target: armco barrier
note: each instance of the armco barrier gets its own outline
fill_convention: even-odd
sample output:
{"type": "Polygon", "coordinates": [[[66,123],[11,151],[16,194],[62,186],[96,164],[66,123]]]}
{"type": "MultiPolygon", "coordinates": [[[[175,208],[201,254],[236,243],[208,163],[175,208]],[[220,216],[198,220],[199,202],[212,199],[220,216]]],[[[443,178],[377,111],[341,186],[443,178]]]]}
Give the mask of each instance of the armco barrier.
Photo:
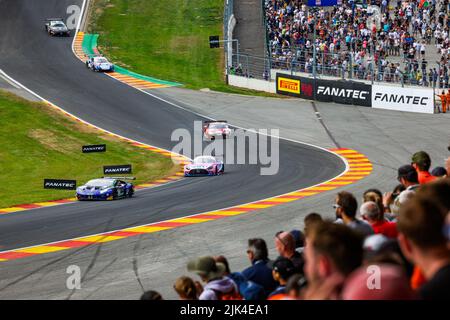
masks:
{"type": "Polygon", "coordinates": [[[372,108],[402,111],[424,113],[434,113],[434,91],[430,88],[413,88],[415,89],[381,85],[372,85],[372,108]]]}
{"type": "Polygon", "coordinates": [[[229,85],[239,87],[246,88],[259,91],[263,91],[272,93],[276,93],[275,86],[274,82],[270,82],[268,81],[240,76],[232,75],[228,75],[228,83],[229,85]]]}

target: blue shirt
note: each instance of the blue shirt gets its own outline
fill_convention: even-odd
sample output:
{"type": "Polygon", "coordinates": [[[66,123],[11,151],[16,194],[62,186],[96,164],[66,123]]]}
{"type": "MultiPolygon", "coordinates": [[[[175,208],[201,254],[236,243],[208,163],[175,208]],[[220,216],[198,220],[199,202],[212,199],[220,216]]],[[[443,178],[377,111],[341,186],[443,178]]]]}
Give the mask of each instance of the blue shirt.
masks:
{"type": "Polygon", "coordinates": [[[252,266],[249,267],[242,272],[242,273],[247,279],[256,283],[264,287],[266,293],[268,294],[276,288],[278,284],[273,278],[272,273],[272,269],[267,265],[269,261],[258,260],[253,262],[252,266]]]}

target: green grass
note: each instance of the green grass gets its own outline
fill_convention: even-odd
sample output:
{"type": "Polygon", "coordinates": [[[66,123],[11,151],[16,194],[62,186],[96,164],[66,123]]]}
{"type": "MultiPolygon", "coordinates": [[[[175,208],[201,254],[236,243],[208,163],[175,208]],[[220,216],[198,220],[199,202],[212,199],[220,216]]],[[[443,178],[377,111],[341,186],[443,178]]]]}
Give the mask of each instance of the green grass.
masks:
{"type": "Polygon", "coordinates": [[[271,94],[227,86],[224,77],[224,57],[223,48],[209,49],[209,35],[219,35],[222,39],[223,29],[223,0],[173,0],[169,1],[153,0],[95,0],[90,16],[89,33],[99,33],[99,50],[114,62],[137,73],[183,84],[189,88],[196,89],[207,88],[217,91],[242,94],[255,94],[265,96],[275,96],[271,94]]]}
{"type": "Polygon", "coordinates": [[[76,179],[78,184],[84,183],[89,180],[103,175],[103,165],[133,164],[133,174],[137,179],[135,183],[147,182],[174,173],[177,169],[169,158],[130,145],[115,138],[101,134],[96,130],[80,124],[42,103],[32,103],[0,90],[0,139],[1,143],[0,152],[0,208],[20,204],[29,203],[73,197],[75,191],[49,190],[43,188],[43,179],[47,178],[64,179],[76,179]],[[107,144],[107,153],[82,154],[81,149],[82,145],[107,144]]]}

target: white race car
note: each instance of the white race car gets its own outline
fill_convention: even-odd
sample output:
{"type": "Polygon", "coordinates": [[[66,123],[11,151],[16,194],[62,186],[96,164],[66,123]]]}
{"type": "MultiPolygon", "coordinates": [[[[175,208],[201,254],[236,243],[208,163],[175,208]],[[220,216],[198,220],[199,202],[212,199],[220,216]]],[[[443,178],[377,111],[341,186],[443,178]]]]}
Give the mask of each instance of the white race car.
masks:
{"type": "Polygon", "coordinates": [[[92,71],[103,72],[113,72],[114,70],[114,65],[108,61],[105,57],[101,56],[93,56],[95,57],[90,57],[86,62],[86,67],[92,70],[92,71]]]}
{"type": "Polygon", "coordinates": [[[70,36],[70,31],[63,21],[63,19],[61,18],[50,18],[45,21],[45,23],[44,28],[47,33],[52,36],[58,35],[63,36],[70,36]]]}
{"type": "Polygon", "coordinates": [[[216,121],[205,121],[203,127],[203,134],[205,139],[209,140],[213,140],[216,138],[221,137],[225,140],[231,134],[231,130],[228,125],[226,121],[222,120],[218,120],[216,121]]]}

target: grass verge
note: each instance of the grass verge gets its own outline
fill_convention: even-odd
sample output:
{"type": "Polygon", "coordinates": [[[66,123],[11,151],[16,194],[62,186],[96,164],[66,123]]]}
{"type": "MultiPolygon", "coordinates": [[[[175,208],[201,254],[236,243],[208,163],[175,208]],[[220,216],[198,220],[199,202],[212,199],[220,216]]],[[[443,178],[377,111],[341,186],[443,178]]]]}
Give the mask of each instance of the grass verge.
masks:
{"type": "Polygon", "coordinates": [[[137,73],[184,84],[188,88],[195,89],[208,88],[212,90],[238,94],[268,96],[277,96],[272,94],[227,86],[224,79],[224,56],[223,49],[209,49],[209,35],[223,35],[223,13],[224,5],[222,0],[173,0],[169,2],[157,0],[94,0],[90,9],[88,32],[100,34],[98,45],[99,50],[115,63],[137,73]]]}
{"type": "Polygon", "coordinates": [[[20,204],[62,199],[74,196],[75,191],[49,190],[43,189],[43,179],[47,178],[64,179],[75,179],[79,185],[89,180],[103,175],[103,165],[133,164],[133,173],[137,177],[136,184],[147,182],[167,176],[176,172],[178,168],[173,163],[171,159],[136,147],[112,137],[100,133],[96,130],[66,117],[43,103],[30,102],[0,89],[0,139],[1,143],[0,154],[0,208],[20,204]],[[107,144],[107,152],[101,153],[84,154],[80,151],[82,146],[92,144],[107,144]]]}

